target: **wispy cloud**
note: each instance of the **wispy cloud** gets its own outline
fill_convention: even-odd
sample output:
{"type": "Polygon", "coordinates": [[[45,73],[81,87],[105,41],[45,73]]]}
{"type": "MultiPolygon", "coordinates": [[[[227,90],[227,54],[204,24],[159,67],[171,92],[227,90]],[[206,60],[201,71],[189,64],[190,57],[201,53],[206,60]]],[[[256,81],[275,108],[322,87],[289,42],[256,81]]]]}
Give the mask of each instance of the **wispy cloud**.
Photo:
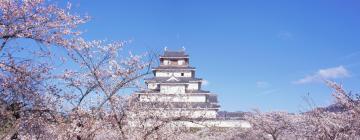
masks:
{"type": "Polygon", "coordinates": [[[278,89],[274,89],[270,83],[266,81],[257,81],[256,83],[256,87],[259,91],[258,93],[259,96],[272,94],[278,92],[278,89]]]}
{"type": "Polygon", "coordinates": [[[349,72],[346,68],[342,66],[338,66],[338,67],[329,68],[325,69],[321,69],[316,72],[315,74],[306,76],[303,78],[293,82],[295,84],[305,84],[309,83],[318,82],[322,80],[336,79],[348,77],[350,76],[349,72]]]}
{"type": "Polygon", "coordinates": [[[344,56],[345,57],[340,58],[341,60],[345,60],[350,59],[355,57],[360,56],[360,51],[355,51],[357,52],[354,52],[344,56]]]}
{"type": "Polygon", "coordinates": [[[265,91],[264,91],[259,94],[263,95],[267,95],[272,94],[278,92],[278,90],[276,89],[270,89],[265,91]]]}
{"type": "Polygon", "coordinates": [[[270,83],[269,83],[265,81],[257,81],[256,83],[256,87],[259,88],[267,88],[271,86],[270,83]]]}

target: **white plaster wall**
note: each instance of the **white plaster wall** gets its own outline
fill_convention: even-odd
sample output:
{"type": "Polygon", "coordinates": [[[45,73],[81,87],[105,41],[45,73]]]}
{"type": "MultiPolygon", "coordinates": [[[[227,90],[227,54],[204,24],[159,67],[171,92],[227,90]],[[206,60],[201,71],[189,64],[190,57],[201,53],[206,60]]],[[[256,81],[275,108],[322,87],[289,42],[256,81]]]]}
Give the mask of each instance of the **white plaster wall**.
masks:
{"type": "Polygon", "coordinates": [[[217,112],[214,110],[175,110],[169,109],[171,110],[158,109],[160,110],[148,110],[149,113],[150,111],[152,115],[158,116],[164,118],[179,117],[196,118],[216,118],[217,112]]]}
{"type": "Polygon", "coordinates": [[[197,127],[201,128],[206,127],[215,127],[232,128],[250,128],[252,127],[250,123],[248,121],[242,120],[207,120],[201,121],[202,120],[193,122],[187,121],[176,121],[172,122],[174,126],[180,126],[193,127],[197,127]]]}
{"type": "Polygon", "coordinates": [[[181,74],[181,72],[176,72],[172,73],[175,77],[182,77],[181,74]]]}
{"type": "Polygon", "coordinates": [[[190,83],[187,88],[189,90],[198,90],[199,88],[199,83],[190,83]]]}
{"type": "Polygon", "coordinates": [[[157,88],[157,84],[155,83],[148,83],[148,89],[149,89],[153,90],[157,88]]]}
{"type": "Polygon", "coordinates": [[[178,65],[184,65],[185,61],[183,60],[178,60],[178,65]]]}
{"type": "MultiPolygon", "coordinates": [[[[171,127],[187,127],[196,128],[213,127],[232,128],[241,128],[248,129],[252,127],[250,123],[248,121],[242,120],[220,120],[214,119],[216,120],[205,120],[193,121],[195,120],[189,121],[173,121],[169,123],[165,124],[171,127]]],[[[157,123],[163,123],[156,120],[152,121],[148,121],[145,123],[142,121],[140,121],[130,120],[129,123],[131,127],[137,127],[141,125],[145,125],[147,127],[152,127],[157,123]]]]}
{"type": "Polygon", "coordinates": [[[176,77],[192,77],[192,73],[190,72],[165,72],[157,71],[155,75],[157,77],[171,77],[173,75],[176,77]],[[181,73],[184,73],[184,76],[181,76],[181,73]]]}
{"type": "Polygon", "coordinates": [[[171,73],[167,72],[163,72],[157,71],[155,75],[157,77],[170,77],[171,75],[171,73]]]}
{"type": "Polygon", "coordinates": [[[192,73],[190,72],[185,72],[184,74],[186,75],[183,77],[192,77],[192,73]]]}
{"type": "Polygon", "coordinates": [[[191,72],[177,72],[173,73],[175,77],[191,77],[192,76],[191,72]],[[181,76],[181,73],[184,73],[184,76],[181,76]]]}
{"type": "Polygon", "coordinates": [[[206,102],[206,96],[204,95],[186,95],[182,96],[166,95],[162,94],[156,95],[151,95],[141,94],[140,97],[140,102],[206,102]]]}
{"type": "Polygon", "coordinates": [[[185,85],[160,85],[160,93],[169,94],[185,94],[185,85]]]}
{"type": "Polygon", "coordinates": [[[164,60],[163,63],[165,65],[169,65],[170,63],[170,61],[168,60],[164,60]]]}

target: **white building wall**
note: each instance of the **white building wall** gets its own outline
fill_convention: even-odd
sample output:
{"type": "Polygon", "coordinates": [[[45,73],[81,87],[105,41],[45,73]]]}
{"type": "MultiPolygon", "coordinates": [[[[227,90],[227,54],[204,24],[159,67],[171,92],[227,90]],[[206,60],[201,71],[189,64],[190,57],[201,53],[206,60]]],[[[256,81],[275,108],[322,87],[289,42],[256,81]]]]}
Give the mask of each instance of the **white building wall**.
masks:
{"type": "Polygon", "coordinates": [[[192,76],[191,72],[176,72],[174,73],[173,73],[175,77],[192,77],[192,76]],[[183,76],[181,76],[182,73],[185,75],[183,76]]]}
{"type": "Polygon", "coordinates": [[[181,96],[167,95],[161,94],[163,95],[151,95],[141,94],[140,97],[140,102],[206,102],[206,96],[204,95],[187,95],[181,96]]]}
{"type": "Polygon", "coordinates": [[[171,77],[173,75],[176,77],[192,77],[192,73],[190,72],[165,72],[157,71],[155,74],[156,77],[171,77]],[[185,76],[181,76],[181,73],[185,74],[183,75],[185,76]]]}
{"type": "Polygon", "coordinates": [[[168,60],[164,60],[163,63],[165,65],[169,65],[170,63],[170,61],[168,60]]]}
{"type": "Polygon", "coordinates": [[[177,110],[173,109],[167,110],[161,109],[157,109],[155,110],[149,110],[144,113],[151,112],[151,116],[152,115],[158,116],[163,118],[176,117],[197,118],[216,118],[217,114],[218,113],[214,110],[187,110],[183,109],[177,110]]]}
{"type": "Polygon", "coordinates": [[[191,72],[185,72],[184,75],[185,73],[184,77],[193,77],[191,72]]]}
{"type": "Polygon", "coordinates": [[[232,128],[250,128],[252,127],[250,123],[248,121],[242,120],[201,120],[199,121],[174,121],[172,125],[174,126],[178,126],[195,127],[201,128],[208,127],[215,127],[232,128]]]}
{"type": "Polygon", "coordinates": [[[185,60],[178,60],[178,65],[184,65],[185,64],[185,60]]]}
{"type": "Polygon", "coordinates": [[[176,77],[182,77],[180,72],[175,72],[173,73],[172,74],[176,77]]]}
{"type": "Polygon", "coordinates": [[[187,90],[198,90],[199,88],[199,83],[189,83],[188,88],[187,86],[187,90]]]}
{"type": "Polygon", "coordinates": [[[170,77],[171,75],[171,73],[167,72],[163,72],[157,71],[155,74],[156,77],[170,77]]]}
{"type": "Polygon", "coordinates": [[[185,85],[160,85],[160,93],[169,94],[185,94],[185,85]]]}
{"type": "MultiPolygon", "coordinates": [[[[250,123],[248,121],[242,120],[220,120],[216,119],[208,120],[203,119],[205,120],[201,120],[177,121],[173,121],[165,125],[172,127],[179,127],[184,128],[182,127],[195,128],[215,127],[224,128],[239,128],[248,129],[252,127],[250,123]]],[[[131,127],[137,127],[141,125],[143,125],[148,127],[152,127],[156,124],[161,123],[164,123],[158,120],[150,120],[146,122],[141,121],[137,121],[134,119],[132,120],[130,120],[129,123],[131,127]]]]}
{"type": "Polygon", "coordinates": [[[148,89],[153,90],[155,90],[157,88],[157,84],[155,83],[148,83],[148,89]]]}

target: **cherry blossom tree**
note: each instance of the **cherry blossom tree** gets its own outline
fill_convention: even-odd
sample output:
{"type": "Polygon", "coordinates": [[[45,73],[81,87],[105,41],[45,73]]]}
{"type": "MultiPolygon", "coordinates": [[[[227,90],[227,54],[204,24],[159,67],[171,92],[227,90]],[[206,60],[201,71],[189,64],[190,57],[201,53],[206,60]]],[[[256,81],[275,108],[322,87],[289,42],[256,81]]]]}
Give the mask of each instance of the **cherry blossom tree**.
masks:
{"type": "Polygon", "coordinates": [[[180,114],[176,117],[167,117],[175,114],[166,114],[166,109],[177,108],[175,104],[168,102],[162,102],[163,110],[149,111],[155,106],[159,106],[156,102],[145,105],[137,102],[137,97],[125,93],[144,87],[140,83],[143,77],[151,73],[151,66],[154,61],[154,54],[135,55],[125,48],[127,41],[106,41],[100,40],[88,41],[80,37],[81,32],[76,28],[87,21],[88,17],[71,14],[71,3],[64,8],[43,0],[1,0],[0,5],[0,139],[154,139],[292,139],[356,139],[360,137],[360,97],[345,91],[342,86],[330,81],[326,82],[334,91],[333,96],[335,100],[334,105],[340,106],[337,111],[321,108],[314,108],[306,112],[295,114],[291,114],[284,112],[271,112],[265,113],[257,111],[251,113],[244,118],[251,123],[252,128],[222,128],[211,126],[205,126],[201,128],[189,128],[173,122],[186,121],[201,124],[202,119],[207,119],[200,116],[195,122],[188,117],[194,112],[178,109],[180,114]],[[63,72],[54,73],[55,67],[51,60],[55,52],[51,52],[50,46],[65,49],[67,61],[63,61],[63,72]],[[30,40],[41,49],[35,49],[31,46],[18,46],[15,41],[30,40]],[[32,57],[22,57],[23,52],[31,52],[32,57]]]}
{"type": "Polygon", "coordinates": [[[292,117],[293,116],[288,113],[284,112],[275,112],[263,113],[257,110],[251,115],[246,117],[252,126],[253,132],[257,132],[258,136],[263,138],[266,139],[271,138],[274,140],[276,140],[280,138],[291,134],[294,130],[292,122],[293,122],[292,117]]]}
{"type": "Polygon", "coordinates": [[[1,136],[15,136],[17,130],[21,128],[25,128],[24,120],[35,117],[45,117],[46,119],[50,119],[55,120],[51,114],[56,110],[51,109],[55,107],[54,97],[58,92],[57,88],[51,85],[46,84],[45,82],[48,78],[48,69],[46,65],[35,65],[29,61],[25,61],[17,62],[10,57],[10,62],[2,64],[3,66],[1,70],[1,74],[0,78],[1,84],[0,91],[1,89],[0,99],[2,108],[2,112],[0,116],[3,122],[0,123],[5,127],[2,133],[6,134],[1,136]]]}
{"type": "Polygon", "coordinates": [[[64,92],[64,96],[69,97],[67,100],[72,106],[70,111],[77,113],[78,110],[83,111],[94,112],[94,116],[103,115],[112,121],[117,128],[118,132],[122,137],[125,136],[124,128],[124,117],[126,117],[128,108],[127,101],[121,93],[122,90],[132,88],[136,89],[140,87],[139,80],[150,73],[150,68],[152,60],[150,55],[133,55],[132,53],[126,54],[122,52],[125,42],[116,42],[108,43],[105,41],[90,41],[88,42],[82,39],[78,39],[75,45],[79,47],[69,51],[69,54],[73,61],[78,67],[75,71],[66,69],[62,77],[68,90],[64,92]],[[144,61],[142,57],[146,57],[150,56],[148,61],[144,61]]]}
{"type": "Polygon", "coordinates": [[[8,42],[15,39],[24,38],[31,39],[43,43],[48,44],[59,45],[65,47],[69,47],[70,40],[75,36],[79,35],[81,32],[75,30],[78,25],[86,22],[88,18],[81,17],[81,16],[70,14],[71,3],[70,5],[69,3],[66,9],[60,8],[56,5],[47,3],[43,0],[2,0],[0,3],[0,41],[1,39],[0,53],[5,48],[8,42]]]}
{"type": "MultiPolygon", "coordinates": [[[[2,94],[1,95],[1,125],[1,138],[7,138],[42,139],[46,138],[63,139],[92,139],[104,136],[101,132],[125,139],[136,136],[129,131],[129,118],[134,120],[133,114],[146,108],[128,105],[131,98],[121,95],[122,90],[130,88],[139,88],[138,80],[150,73],[151,54],[149,60],[143,61],[143,56],[122,53],[125,42],[86,41],[78,36],[80,32],[75,30],[77,26],[85,22],[88,18],[70,14],[70,3],[65,10],[42,0],[22,1],[0,1],[1,14],[0,25],[0,34],[1,44],[0,51],[2,55],[0,65],[2,72],[0,76],[2,94]],[[66,49],[71,64],[77,67],[66,68],[63,74],[52,74],[53,65],[45,61],[39,61],[29,58],[23,58],[15,56],[14,52],[23,51],[24,47],[19,47],[11,43],[20,39],[32,40],[46,46],[58,46],[66,49]]],[[[175,119],[165,119],[145,114],[136,119],[141,127],[138,131],[142,139],[148,139],[155,136],[159,136],[160,130],[164,135],[168,124],[175,119]],[[148,121],[157,124],[149,128],[148,121]]],[[[50,57],[53,52],[49,51],[40,53],[36,52],[34,57],[50,57]]],[[[24,48],[31,50],[33,48],[24,48]]]]}
{"type": "Polygon", "coordinates": [[[302,128],[298,126],[298,131],[299,131],[302,137],[310,139],[327,139],[331,140],[344,139],[351,139],[355,138],[354,136],[356,128],[354,125],[354,121],[347,112],[338,113],[332,112],[321,112],[316,110],[311,112],[307,113],[304,117],[302,128]]]}
{"type": "Polygon", "coordinates": [[[49,46],[54,45],[69,49],[70,43],[80,32],[75,30],[78,25],[83,23],[88,19],[79,16],[70,14],[68,10],[70,10],[70,4],[66,9],[60,8],[56,5],[47,3],[43,0],[4,0],[0,2],[0,82],[0,86],[1,124],[0,139],[9,138],[16,139],[20,133],[33,131],[31,132],[39,134],[46,130],[41,128],[45,123],[39,121],[56,121],[54,114],[57,114],[56,106],[59,89],[49,81],[52,79],[51,71],[53,67],[49,63],[42,61],[36,61],[31,58],[39,58],[45,55],[49,56],[48,52],[26,58],[21,55],[25,49],[28,51],[34,49],[23,46],[18,46],[15,41],[21,39],[33,40],[41,44],[49,46]],[[36,125],[37,129],[33,129],[36,125]]]}
{"type": "Polygon", "coordinates": [[[336,109],[327,109],[317,108],[307,113],[306,114],[306,121],[307,129],[313,132],[311,135],[318,139],[329,139],[333,140],[340,139],[353,139],[359,136],[360,132],[359,125],[360,127],[359,115],[360,111],[359,110],[360,106],[359,102],[359,98],[348,93],[344,90],[342,86],[334,82],[330,81],[326,81],[329,86],[334,90],[333,96],[335,97],[335,101],[334,105],[338,108],[336,109]]]}

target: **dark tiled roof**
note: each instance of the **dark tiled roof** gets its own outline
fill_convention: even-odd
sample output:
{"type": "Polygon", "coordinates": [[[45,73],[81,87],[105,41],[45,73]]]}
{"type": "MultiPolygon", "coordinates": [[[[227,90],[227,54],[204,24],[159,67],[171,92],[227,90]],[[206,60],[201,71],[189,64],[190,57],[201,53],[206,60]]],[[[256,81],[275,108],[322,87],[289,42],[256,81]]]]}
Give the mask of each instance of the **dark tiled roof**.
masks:
{"type": "Polygon", "coordinates": [[[155,70],[161,69],[168,70],[177,70],[181,69],[190,70],[195,69],[195,67],[185,66],[187,67],[175,66],[160,66],[152,68],[155,70]]]}
{"type": "Polygon", "coordinates": [[[188,55],[183,51],[165,51],[163,55],[160,57],[187,57],[190,55],[188,55]]]}
{"type": "Polygon", "coordinates": [[[186,90],[186,93],[211,93],[209,91],[201,90],[186,90]]]}
{"type": "Polygon", "coordinates": [[[138,102],[141,107],[148,108],[184,108],[189,109],[194,108],[198,109],[198,108],[202,109],[213,108],[221,108],[219,107],[221,106],[216,103],[203,103],[191,102],[187,103],[181,102],[138,102]]]}
{"type": "Polygon", "coordinates": [[[151,78],[145,79],[146,82],[151,82],[166,83],[186,83],[190,82],[195,81],[195,82],[203,80],[200,78],[184,77],[177,77],[175,78],[179,80],[178,81],[172,80],[169,81],[167,80],[171,78],[169,77],[155,77],[151,78]]]}
{"type": "Polygon", "coordinates": [[[217,115],[217,118],[227,120],[242,120],[246,117],[244,116],[251,115],[251,113],[249,112],[233,112],[223,111],[219,111],[217,115]]]}
{"type": "Polygon", "coordinates": [[[136,93],[160,93],[160,91],[150,90],[143,90],[139,91],[136,91],[136,93]]]}
{"type": "Polygon", "coordinates": [[[208,95],[207,98],[208,102],[218,102],[217,97],[217,95],[208,95]]]}

